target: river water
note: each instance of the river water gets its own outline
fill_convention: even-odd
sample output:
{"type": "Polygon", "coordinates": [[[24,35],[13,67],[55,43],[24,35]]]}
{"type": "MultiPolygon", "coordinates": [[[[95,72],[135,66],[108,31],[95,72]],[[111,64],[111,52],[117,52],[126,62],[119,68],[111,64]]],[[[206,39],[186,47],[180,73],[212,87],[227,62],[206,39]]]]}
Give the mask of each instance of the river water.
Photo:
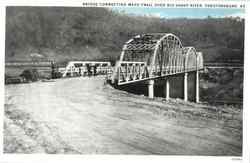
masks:
{"type": "Polygon", "coordinates": [[[98,154],[150,154],[173,155],[230,155],[237,156],[241,155],[242,149],[242,111],[234,108],[220,108],[192,103],[186,103],[181,100],[171,100],[167,102],[160,98],[152,100],[142,95],[136,95],[112,88],[111,86],[104,84],[104,77],[100,76],[90,78],[86,77],[59,79],[52,82],[38,82],[26,84],[10,85],[5,85],[5,107],[4,130],[4,153],[45,153],[98,154]]]}

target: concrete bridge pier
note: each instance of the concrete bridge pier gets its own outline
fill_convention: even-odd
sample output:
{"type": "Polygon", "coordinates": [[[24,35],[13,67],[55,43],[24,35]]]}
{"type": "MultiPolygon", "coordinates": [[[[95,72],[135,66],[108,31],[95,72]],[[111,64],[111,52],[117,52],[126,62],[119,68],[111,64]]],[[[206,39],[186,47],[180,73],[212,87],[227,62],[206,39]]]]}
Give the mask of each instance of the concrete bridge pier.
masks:
{"type": "Polygon", "coordinates": [[[165,88],[166,94],[165,92],[166,98],[166,100],[169,100],[170,96],[169,87],[169,78],[166,78],[166,82],[165,85],[166,83],[165,88]]]}
{"type": "MultiPolygon", "coordinates": [[[[181,78],[177,78],[170,76],[169,76],[161,80],[164,80],[165,85],[165,89],[162,90],[165,91],[165,99],[168,100],[170,99],[170,87],[174,87],[171,89],[176,89],[179,91],[177,92],[182,91],[178,94],[182,94],[184,96],[182,96],[185,102],[189,100],[194,101],[198,103],[199,101],[199,71],[196,71],[192,72],[185,72],[182,76],[181,78]],[[174,83],[179,81],[182,80],[180,83],[181,85],[175,85],[174,83]],[[179,88],[181,89],[178,90],[178,87],[179,88]],[[171,79],[171,81],[170,83],[170,79],[171,79]],[[182,85],[183,83],[183,86],[180,86],[182,85]],[[190,92],[190,96],[189,94],[190,92]]],[[[147,81],[148,97],[152,99],[154,98],[154,87],[155,83],[154,79],[152,79],[147,81]]]]}
{"type": "Polygon", "coordinates": [[[184,74],[184,84],[183,82],[184,86],[184,101],[188,101],[188,74],[186,71],[184,74]]]}
{"type": "Polygon", "coordinates": [[[73,69],[71,67],[70,72],[70,76],[73,77],[73,69]]]}
{"type": "Polygon", "coordinates": [[[148,97],[152,99],[154,98],[154,80],[149,80],[148,83],[148,97]]]}
{"type": "Polygon", "coordinates": [[[199,71],[196,71],[196,99],[195,97],[196,103],[199,103],[199,71]]]}

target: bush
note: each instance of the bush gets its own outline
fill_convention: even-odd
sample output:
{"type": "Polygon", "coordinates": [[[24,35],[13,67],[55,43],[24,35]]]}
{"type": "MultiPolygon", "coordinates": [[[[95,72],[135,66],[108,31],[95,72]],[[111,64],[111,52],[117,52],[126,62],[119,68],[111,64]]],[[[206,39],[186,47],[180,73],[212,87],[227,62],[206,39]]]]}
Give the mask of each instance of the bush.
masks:
{"type": "Polygon", "coordinates": [[[26,81],[37,81],[39,79],[39,75],[37,70],[35,69],[28,69],[24,70],[20,76],[26,79],[26,81]]]}
{"type": "Polygon", "coordinates": [[[60,72],[52,72],[52,79],[62,78],[60,77],[62,77],[62,73],[60,72]]]}

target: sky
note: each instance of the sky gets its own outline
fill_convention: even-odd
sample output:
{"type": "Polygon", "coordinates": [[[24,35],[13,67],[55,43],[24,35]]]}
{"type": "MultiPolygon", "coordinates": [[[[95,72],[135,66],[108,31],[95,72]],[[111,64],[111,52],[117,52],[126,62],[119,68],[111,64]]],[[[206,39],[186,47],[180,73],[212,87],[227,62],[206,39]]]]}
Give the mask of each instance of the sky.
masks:
{"type": "Polygon", "coordinates": [[[127,14],[142,16],[149,16],[165,18],[177,18],[181,17],[192,18],[205,18],[209,16],[214,17],[228,17],[232,16],[234,17],[238,16],[244,18],[244,9],[228,9],[202,8],[195,8],[197,9],[189,8],[151,8],[133,7],[115,7],[111,9],[119,12],[123,12],[127,14]]]}

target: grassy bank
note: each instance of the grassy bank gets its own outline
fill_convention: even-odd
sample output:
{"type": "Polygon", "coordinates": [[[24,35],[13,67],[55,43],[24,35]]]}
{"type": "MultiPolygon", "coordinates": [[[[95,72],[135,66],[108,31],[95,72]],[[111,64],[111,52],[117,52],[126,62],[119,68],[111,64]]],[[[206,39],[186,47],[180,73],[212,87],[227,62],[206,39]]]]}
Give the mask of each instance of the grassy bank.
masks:
{"type": "Polygon", "coordinates": [[[205,101],[215,102],[218,101],[224,101],[227,103],[234,103],[239,104],[243,102],[243,73],[244,73],[243,69],[207,69],[207,71],[202,74],[201,73],[200,90],[200,95],[202,100],[205,101]]]}

